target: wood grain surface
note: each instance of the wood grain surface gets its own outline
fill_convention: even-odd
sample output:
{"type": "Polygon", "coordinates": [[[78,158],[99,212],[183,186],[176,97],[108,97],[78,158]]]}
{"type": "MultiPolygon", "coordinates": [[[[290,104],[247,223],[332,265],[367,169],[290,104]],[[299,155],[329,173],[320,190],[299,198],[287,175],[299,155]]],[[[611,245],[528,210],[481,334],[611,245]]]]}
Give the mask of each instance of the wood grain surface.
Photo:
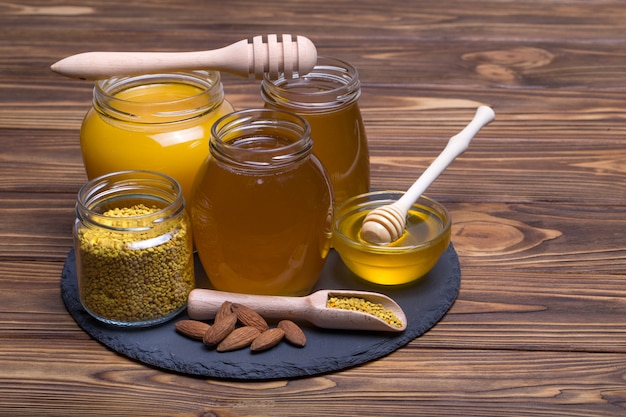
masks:
{"type": "MultiPolygon", "coordinates": [[[[626,2],[618,0],[582,0],[294,1],[79,1],[17,0],[0,3],[0,416],[383,416],[621,416],[626,414],[626,32],[626,2]],[[80,330],[62,304],[59,281],[64,261],[70,248],[76,193],[85,180],[78,138],[81,120],[91,104],[92,84],[54,75],[48,66],[63,57],[85,51],[180,51],[218,48],[244,38],[267,33],[296,33],[313,39],[320,54],[339,57],[353,63],[359,70],[362,87],[361,105],[371,152],[372,189],[406,189],[454,135],[470,120],[478,104],[492,105],[498,119],[480,132],[469,149],[433,185],[427,193],[445,204],[454,220],[452,240],[461,260],[462,282],[458,301],[433,329],[387,357],[344,371],[290,381],[240,382],[189,377],[153,369],[109,351],[80,330]]],[[[238,108],[261,106],[258,82],[223,74],[226,97],[238,108]]]]}

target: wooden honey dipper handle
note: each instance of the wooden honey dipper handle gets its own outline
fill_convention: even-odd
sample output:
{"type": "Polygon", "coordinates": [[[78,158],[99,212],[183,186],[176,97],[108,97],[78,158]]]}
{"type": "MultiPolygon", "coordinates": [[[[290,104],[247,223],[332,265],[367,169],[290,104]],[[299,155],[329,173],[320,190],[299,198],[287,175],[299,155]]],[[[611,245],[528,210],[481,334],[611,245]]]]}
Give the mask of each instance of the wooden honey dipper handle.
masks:
{"type": "Polygon", "coordinates": [[[295,72],[305,74],[311,72],[317,61],[317,52],[315,46],[307,37],[299,36],[270,34],[266,36],[256,36],[251,39],[242,40],[219,49],[203,51],[185,52],[88,52],[66,57],[51,66],[52,71],[68,77],[90,80],[103,79],[118,75],[133,75],[151,73],[202,69],[222,71],[241,76],[262,79],[265,73],[272,79],[277,79],[282,72],[286,78],[291,78],[295,72]]]}

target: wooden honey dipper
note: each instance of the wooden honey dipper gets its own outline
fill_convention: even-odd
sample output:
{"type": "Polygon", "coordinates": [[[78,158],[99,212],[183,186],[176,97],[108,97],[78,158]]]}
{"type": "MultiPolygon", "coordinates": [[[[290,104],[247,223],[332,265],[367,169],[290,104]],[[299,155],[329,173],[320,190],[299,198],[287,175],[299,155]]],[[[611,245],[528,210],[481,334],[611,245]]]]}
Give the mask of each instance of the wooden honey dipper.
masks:
{"type": "Polygon", "coordinates": [[[451,163],[468,148],[471,141],[481,128],[495,119],[495,112],[489,106],[480,106],[471,122],[460,132],[448,140],[448,144],[440,154],[406,192],[400,199],[390,204],[379,207],[368,213],[364,218],[360,235],[366,241],[374,244],[385,245],[395,241],[403,235],[407,220],[407,215],[412,205],[432,183],[447,167],[451,163]]]}
{"type": "Polygon", "coordinates": [[[302,36],[282,35],[270,34],[266,36],[256,36],[251,39],[245,39],[219,49],[203,51],[183,52],[86,52],[64,58],[51,66],[52,71],[68,77],[90,80],[103,79],[118,75],[133,75],[149,73],[204,69],[221,71],[245,77],[252,76],[261,80],[266,73],[272,79],[277,79],[282,72],[286,78],[292,78],[294,73],[305,74],[311,72],[317,61],[317,51],[312,41],[302,36]]]}

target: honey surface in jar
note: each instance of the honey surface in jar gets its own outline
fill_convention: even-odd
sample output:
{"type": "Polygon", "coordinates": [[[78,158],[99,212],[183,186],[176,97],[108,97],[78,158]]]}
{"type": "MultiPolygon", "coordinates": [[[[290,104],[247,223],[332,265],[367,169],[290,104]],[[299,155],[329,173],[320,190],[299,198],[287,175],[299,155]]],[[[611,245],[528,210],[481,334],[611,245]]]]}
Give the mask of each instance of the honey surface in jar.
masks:
{"type": "Polygon", "coordinates": [[[369,188],[370,169],[369,162],[369,153],[364,125],[358,103],[355,102],[341,109],[321,114],[299,114],[308,121],[311,126],[312,136],[314,143],[313,152],[323,163],[333,184],[337,205],[350,197],[368,192],[369,188]]]}
{"type": "MultiPolygon", "coordinates": [[[[281,295],[302,295],[308,293],[314,285],[323,266],[330,245],[332,222],[332,201],[328,180],[318,160],[314,158],[307,158],[276,170],[250,170],[234,168],[211,157],[199,177],[192,205],[192,220],[196,247],[203,266],[213,286],[220,290],[245,293],[281,295]]],[[[232,147],[260,151],[279,148],[286,144],[280,137],[241,138],[229,143],[232,147]]]]}
{"type": "Polygon", "coordinates": [[[198,170],[208,155],[208,143],[212,124],[220,117],[232,111],[232,106],[225,100],[212,107],[206,97],[202,97],[204,90],[197,86],[181,82],[152,82],[123,89],[103,101],[112,102],[111,107],[97,110],[94,106],[90,109],[84,119],[81,130],[81,148],[87,176],[91,179],[108,173],[127,170],[149,170],[164,173],[176,179],[182,187],[185,200],[190,201],[194,178],[198,170]],[[195,114],[188,116],[189,106],[193,107],[195,114]],[[201,112],[202,106],[209,106],[205,112],[201,112]]]}

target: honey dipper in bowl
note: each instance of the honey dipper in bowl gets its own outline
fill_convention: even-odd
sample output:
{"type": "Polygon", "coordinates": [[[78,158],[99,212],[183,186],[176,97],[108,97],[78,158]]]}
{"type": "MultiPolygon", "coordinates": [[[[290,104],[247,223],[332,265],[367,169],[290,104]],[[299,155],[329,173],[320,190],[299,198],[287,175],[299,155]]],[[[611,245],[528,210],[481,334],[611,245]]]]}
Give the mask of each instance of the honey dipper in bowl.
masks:
{"type": "Polygon", "coordinates": [[[277,79],[282,72],[287,78],[292,78],[294,73],[307,74],[312,70],[317,61],[317,52],[314,44],[307,37],[299,36],[270,34],[266,36],[256,36],[250,39],[245,39],[221,48],[213,50],[186,52],[86,52],[64,58],[51,66],[52,71],[68,77],[90,80],[103,79],[118,75],[128,75],[201,69],[225,72],[241,76],[262,79],[266,73],[272,79],[277,79]]]}

